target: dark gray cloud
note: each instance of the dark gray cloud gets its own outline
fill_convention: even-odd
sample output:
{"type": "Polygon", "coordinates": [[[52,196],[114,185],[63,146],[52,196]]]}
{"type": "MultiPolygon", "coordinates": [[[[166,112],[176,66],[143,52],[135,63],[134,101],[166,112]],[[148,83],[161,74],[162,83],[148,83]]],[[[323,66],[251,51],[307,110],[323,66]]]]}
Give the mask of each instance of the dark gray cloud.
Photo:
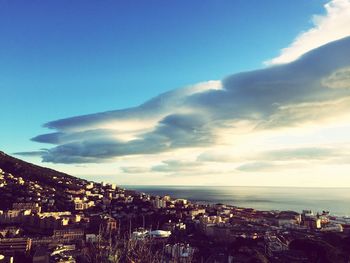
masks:
{"type": "MultiPolygon", "coordinates": [[[[228,121],[233,122],[243,120],[248,120],[256,123],[256,129],[269,129],[298,124],[304,121],[311,121],[330,113],[327,109],[322,113],[315,114],[318,104],[332,102],[350,96],[350,89],[344,88],[332,88],[331,82],[343,87],[347,81],[346,68],[350,68],[350,36],[313,50],[292,63],[272,67],[254,71],[231,75],[222,81],[222,89],[218,89],[218,84],[213,82],[167,92],[156,97],[137,107],[70,118],[49,122],[44,126],[56,132],[36,136],[33,140],[39,142],[55,144],[56,146],[43,153],[43,161],[61,163],[103,162],[117,156],[160,153],[186,147],[198,147],[216,145],[216,130],[224,125],[228,121]],[[124,141],[118,137],[121,133],[127,133],[128,124],[133,138],[124,141]],[[131,120],[134,124],[140,123],[140,128],[131,127],[131,120]]],[[[342,107],[338,107],[338,111],[349,110],[350,105],[343,102],[342,107]]]]}
{"type": "Polygon", "coordinates": [[[204,132],[204,127],[206,124],[206,119],[200,115],[196,116],[189,114],[176,114],[167,116],[159,122],[155,129],[150,132],[142,134],[136,139],[125,142],[111,138],[110,130],[106,131],[95,130],[91,131],[66,134],[58,133],[42,135],[32,139],[42,142],[47,142],[56,143],[63,139],[69,142],[57,146],[46,151],[42,156],[43,162],[66,163],[97,163],[107,161],[113,157],[128,155],[151,154],[167,151],[178,148],[202,146],[210,144],[212,137],[209,132],[204,132]]]}
{"type": "Polygon", "coordinates": [[[87,140],[91,138],[104,140],[108,138],[112,138],[113,137],[115,133],[113,130],[107,129],[94,129],[96,130],[91,130],[76,132],[58,132],[40,135],[33,138],[31,140],[36,142],[54,144],[60,144],[73,142],[79,140],[79,141],[83,140],[87,140]]]}

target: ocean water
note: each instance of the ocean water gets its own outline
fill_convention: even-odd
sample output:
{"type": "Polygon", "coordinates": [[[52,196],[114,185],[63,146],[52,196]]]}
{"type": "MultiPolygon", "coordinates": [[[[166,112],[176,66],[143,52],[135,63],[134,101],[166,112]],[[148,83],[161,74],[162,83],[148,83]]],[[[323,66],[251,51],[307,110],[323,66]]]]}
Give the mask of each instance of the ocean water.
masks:
{"type": "Polygon", "coordinates": [[[315,212],[330,211],[331,215],[350,216],[350,188],[308,188],[286,187],[251,187],[229,186],[214,186],[210,187],[206,186],[139,186],[130,185],[123,187],[155,195],[169,195],[174,198],[182,198],[202,203],[221,203],[233,205],[241,207],[252,208],[260,210],[291,210],[299,212],[305,209],[310,209],[315,212]]]}

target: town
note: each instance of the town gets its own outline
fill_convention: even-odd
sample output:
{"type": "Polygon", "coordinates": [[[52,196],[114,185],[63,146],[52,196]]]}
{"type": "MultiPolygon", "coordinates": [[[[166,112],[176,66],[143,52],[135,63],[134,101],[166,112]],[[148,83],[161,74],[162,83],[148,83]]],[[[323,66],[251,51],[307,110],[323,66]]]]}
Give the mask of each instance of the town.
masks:
{"type": "MultiPolygon", "coordinates": [[[[308,210],[298,212],[290,211],[260,211],[250,208],[244,208],[222,204],[201,204],[183,199],[178,199],[167,196],[155,196],[121,188],[114,184],[98,183],[60,174],[54,175],[51,169],[51,175],[41,179],[34,176],[32,172],[20,174],[24,167],[20,160],[14,161],[7,170],[15,171],[13,167],[20,167],[18,174],[10,172],[0,166],[0,262],[63,262],[67,263],[86,262],[228,262],[348,262],[350,249],[350,218],[333,216],[327,211],[315,212],[308,210]]],[[[41,168],[31,167],[34,172],[41,168]]]]}

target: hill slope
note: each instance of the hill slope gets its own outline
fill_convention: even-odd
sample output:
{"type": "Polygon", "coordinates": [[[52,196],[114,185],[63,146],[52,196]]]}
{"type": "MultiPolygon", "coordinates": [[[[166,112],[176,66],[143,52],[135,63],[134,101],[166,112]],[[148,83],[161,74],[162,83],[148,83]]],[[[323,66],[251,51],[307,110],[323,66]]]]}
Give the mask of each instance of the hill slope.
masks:
{"type": "Polygon", "coordinates": [[[52,181],[54,177],[59,178],[63,180],[67,179],[74,180],[82,180],[72,176],[55,170],[43,167],[26,162],[8,155],[1,151],[0,152],[0,167],[4,172],[13,174],[15,176],[19,176],[26,180],[35,181],[39,181],[43,183],[52,181]]]}
{"type": "Polygon", "coordinates": [[[80,179],[67,174],[26,162],[8,155],[0,151],[0,200],[7,200],[7,202],[0,202],[0,210],[5,210],[11,208],[12,203],[17,202],[37,202],[41,203],[45,199],[44,206],[45,211],[65,211],[71,204],[67,198],[66,190],[76,190],[82,188],[87,182],[86,180],[80,179]],[[48,203],[51,198],[51,204],[48,203]]]}
{"type": "Polygon", "coordinates": [[[0,169],[4,172],[12,175],[17,178],[21,177],[24,180],[30,182],[38,183],[44,187],[51,187],[57,190],[64,188],[72,189],[76,189],[80,185],[84,184],[87,181],[82,179],[51,169],[32,164],[16,158],[6,154],[0,150],[0,169]]]}

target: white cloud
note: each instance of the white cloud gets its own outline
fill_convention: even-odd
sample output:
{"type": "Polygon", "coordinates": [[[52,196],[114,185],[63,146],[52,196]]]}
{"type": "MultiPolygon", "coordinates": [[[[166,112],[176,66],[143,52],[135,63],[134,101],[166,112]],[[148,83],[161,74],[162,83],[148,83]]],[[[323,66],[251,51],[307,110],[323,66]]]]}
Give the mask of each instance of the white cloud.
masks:
{"type": "Polygon", "coordinates": [[[288,47],[281,50],[281,54],[277,57],[265,62],[268,65],[284,64],[295,60],[304,54],[311,50],[333,41],[343,38],[350,35],[350,0],[333,0],[325,4],[326,15],[317,15],[313,16],[314,27],[300,34],[288,47]]]}

